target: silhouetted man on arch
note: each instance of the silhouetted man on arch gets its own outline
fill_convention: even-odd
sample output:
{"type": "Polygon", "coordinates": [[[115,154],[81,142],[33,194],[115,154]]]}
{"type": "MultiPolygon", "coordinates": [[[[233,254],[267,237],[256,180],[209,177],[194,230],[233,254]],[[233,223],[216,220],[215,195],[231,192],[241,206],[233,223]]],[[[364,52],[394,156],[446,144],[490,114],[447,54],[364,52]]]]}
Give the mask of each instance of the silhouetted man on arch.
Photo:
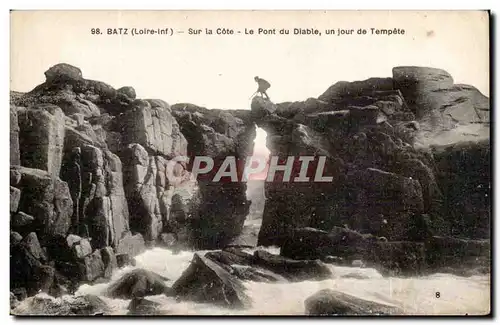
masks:
{"type": "Polygon", "coordinates": [[[261,94],[261,96],[264,95],[269,101],[270,99],[266,92],[270,87],[271,86],[269,82],[257,76],[256,75],[254,79],[258,84],[258,88],[256,92],[257,94],[257,92],[261,94]]]}

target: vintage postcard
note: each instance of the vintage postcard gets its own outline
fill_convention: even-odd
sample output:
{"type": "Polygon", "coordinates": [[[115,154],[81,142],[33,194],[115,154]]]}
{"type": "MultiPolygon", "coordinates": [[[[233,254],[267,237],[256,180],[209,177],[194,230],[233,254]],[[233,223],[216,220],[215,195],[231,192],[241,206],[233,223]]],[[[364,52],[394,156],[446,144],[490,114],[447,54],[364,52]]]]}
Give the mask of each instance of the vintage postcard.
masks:
{"type": "Polygon", "coordinates": [[[298,316],[391,315],[489,315],[491,311],[491,235],[490,13],[486,11],[45,11],[13,10],[10,15],[10,315],[112,315],[294,315],[298,316]]]}

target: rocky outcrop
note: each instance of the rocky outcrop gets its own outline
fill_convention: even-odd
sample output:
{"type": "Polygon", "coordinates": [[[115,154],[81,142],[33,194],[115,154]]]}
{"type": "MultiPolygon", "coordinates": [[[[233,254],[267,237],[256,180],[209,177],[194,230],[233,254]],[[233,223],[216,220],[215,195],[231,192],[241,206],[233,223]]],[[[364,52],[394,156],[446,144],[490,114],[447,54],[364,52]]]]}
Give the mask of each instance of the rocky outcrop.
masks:
{"type": "Polygon", "coordinates": [[[232,308],[242,308],[250,306],[251,302],[249,297],[245,294],[245,288],[242,283],[217,264],[207,258],[195,254],[189,267],[183,273],[179,279],[173,284],[172,288],[173,294],[182,299],[187,300],[205,303],[211,303],[232,308]]]}
{"type": "Polygon", "coordinates": [[[243,281],[266,282],[287,282],[286,278],[255,263],[255,258],[254,256],[236,248],[227,248],[221,251],[214,251],[206,253],[205,257],[216,263],[232,275],[243,281]]]}
{"type": "Polygon", "coordinates": [[[197,256],[175,289],[180,297],[198,301],[213,301],[228,306],[245,306],[247,300],[238,279],[267,282],[330,278],[329,268],[317,260],[341,258],[348,263],[358,259],[392,273],[420,270],[424,262],[435,267],[477,259],[488,267],[487,251],[490,226],[491,186],[489,141],[477,142],[489,137],[489,100],[473,87],[455,84],[450,74],[438,69],[411,67],[394,67],[392,78],[372,78],[362,81],[335,83],[317,98],[276,104],[260,97],[254,97],[250,110],[211,110],[190,104],[170,105],[161,99],[139,99],[131,86],[115,88],[103,82],[85,79],[80,69],[67,64],[59,64],[46,71],[46,81],[27,93],[10,92],[10,190],[11,286],[32,295],[40,290],[58,295],[74,290],[76,284],[110,278],[114,268],[135,263],[133,257],[157,243],[170,247],[211,249],[232,246],[255,245],[253,232],[242,231],[250,206],[242,174],[248,156],[252,156],[256,125],[267,131],[267,147],[283,166],[293,157],[290,182],[283,182],[284,173],[277,170],[273,180],[265,183],[265,201],[258,245],[280,245],[283,257],[259,251],[250,257],[240,252],[226,250],[203,257],[197,256]],[[215,167],[205,174],[194,168],[195,157],[211,157],[215,167]],[[213,179],[223,168],[236,167],[236,181],[229,176],[213,179]],[[299,157],[313,156],[304,173],[299,157]],[[205,288],[203,280],[215,284],[209,289],[205,288]],[[458,145],[464,138],[473,142],[458,145]],[[323,182],[310,181],[323,176],[323,182]],[[226,157],[235,157],[228,165],[226,157]],[[323,166],[322,174],[315,174],[323,166]]]}
{"type": "Polygon", "coordinates": [[[145,250],[145,241],[154,243],[162,233],[170,233],[180,245],[191,246],[192,230],[189,220],[197,206],[197,181],[189,182],[190,175],[184,163],[175,164],[172,176],[168,171],[169,162],[178,156],[186,155],[187,143],[167,103],[158,99],[137,100],[134,88],[124,87],[117,90],[103,82],[85,79],[79,69],[67,64],[59,64],[46,71],[46,81],[27,93],[11,92],[10,124],[11,162],[11,227],[17,235],[12,237],[18,245],[20,238],[34,232],[48,252],[48,258],[56,270],[73,281],[93,282],[103,277],[109,277],[119,261],[130,260],[145,250]],[[66,240],[70,234],[79,238],[80,245],[66,240]]]}
{"type": "Polygon", "coordinates": [[[245,218],[249,210],[250,202],[246,198],[246,184],[240,181],[247,157],[252,155],[255,135],[255,126],[250,120],[250,111],[234,111],[210,110],[190,104],[177,104],[172,107],[173,114],[179,123],[182,132],[188,140],[188,155],[190,159],[190,164],[188,168],[192,168],[195,156],[206,156],[212,158],[214,162],[214,168],[208,173],[196,175],[199,187],[200,205],[197,213],[192,216],[192,228],[197,247],[215,248],[223,247],[241,232],[245,218]],[[235,157],[235,166],[237,170],[238,179],[235,183],[228,176],[214,182],[214,178],[221,167],[226,157],[235,157]]]}
{"type": "Polygon", "coordinates": [[[466,272],[474,274],[483,274],[489,272],[491,260],[489,240],[479,240],[461,239],[443,236],[429,236],[423,241],[389,241],[384,237],[375,237],[370,234],[364,234],[344,228],[335,227],[332,231],[328,232],[312,228],[300,228],[293,231],[281,249],[280,255],[295,260],[307,260],[318,259],[330,263],[349,266],[357,264],[360,260],[363,267],[371,267],[376,269],[383,275],[397,275],[410,276],[426,274],[438,271],[462,275],[466,272]]]}
{"type": "Polygon", "coordinates": [[[344,316],[393,315],[403,315],[404,311],[401,308],[377,302],[365,300],[345,293],[328,289],[323,289],[306,299],[304,303],[305,304],[306,314],[312,316],[344,316]]]}
{"type": "Polygon", "coordinates": [[[57,177],[53,177],[49,172],[41,170],[17,166],[11,167],[11,173],[20,175],[18,184],[11,184],[21,192],[19,201],[18,210],[34,217],[32,229],[36,229],[36,232],[42,241],[48,241],[52,237],[58,235],[65,235],[68,231],[71,225],[71,216],[73,209],[73,204],[67,184],[57,177]]]}
{"type": "Polygon", "coordinates": [[[489,124],[489,100],[474,87],[467,85],[459,85],[455,84],[451,75],[443,70],[433,68],[411,67],[397,67],[393,69],[394,86],[401,90],[401,91],[410,109],[416,114],[425,137],[433,137],[457,127],[474,123],[489,124]]]}
{"type": "MultiPolygon", "coordinates": [[[[259,245],[283,245],[293,228],[312,227],[329,231],[336,226],[344,226],[392,241],[423,241],[434,234],[486,238],[489,203],[478,198],[486,193],[473,189],[473,200],[459,191],[463,186],[444,180],[453,174],[451,164],[459,164],[460,158],[442,154],[421,146],[444,141],[443,132],[453,132],[453,142],[468,140],[471,136],[461,134],[462,127],[489,130],[489,106],[486,98],[471,86],[454,85],[451,76],[442,70],[416,67],[398,67],[393,70],[393,78],[372,78],[362,81],[336,83],[317,99],[311,98],[301,102],[275,104],[261,97],[254,97],[251,107],[253,120],[268,133],[267,144],[272,156],[278,156],[278,164],[285,165],[291,156],[292,171],[288,182],[283,182],[284,173],[278,171],[273,181],[265,184],[266,198],[262,226],[259,235],[259,245]],[[465,222],[461,216],[451,217],[453,197],[468,197],[458,205],[467,204],[465,222]],[[312,182],[321,156],[324,160],[323,175],[330,177],[325,183],[312,182]],[[305,155],[313,157],[304,175],[300,173],[302,163],[298,158],[305,155]],[[474,210],[481,221],[472,226],[474,210]],[[299,176],[310,180],[296,181],[299,176]],[[458,120],[450,124],[450,119],[458,120]]],[[[481,170],[489,168],[487,151],[476,155],[468,148],[470,160],[475,159],[479,167],[473,172],[475,181],[466,181],[470,172],[460,169],[467,186],[488,187],[486,180],[490,175],[486,172],[480,177],[481,170]]],[[[476,141],[484,136],[479,134],[476,141]]]]}

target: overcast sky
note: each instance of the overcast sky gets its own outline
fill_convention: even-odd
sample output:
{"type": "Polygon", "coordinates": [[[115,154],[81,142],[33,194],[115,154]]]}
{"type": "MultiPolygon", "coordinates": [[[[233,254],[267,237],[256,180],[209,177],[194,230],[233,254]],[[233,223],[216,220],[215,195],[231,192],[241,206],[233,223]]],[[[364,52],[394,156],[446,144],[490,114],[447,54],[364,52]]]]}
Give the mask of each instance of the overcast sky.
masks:
{"type": "MultiPolygon", "coordinates": [[[[268,93],[274,102],[302,100],[320,95],[332,84],[341,80],[351,81],[377,77],[389,77],[394,66],[409,65],[437,67],[448,71],[457,83],[471,84],[487,95],[489,94],[488,35],[488,15],[478,12],[328,12],[127,12],[14,12],[11,16],[11,90],[28,91],[44,81],[44,71],[54,64],[64,62],[80,67],[85,78],[103,81],[115,87],[133,86],[139,98],[161,98],[170,103],[188,102],[209,108],[238,109],[249,109],[249,98],[256,89],[254,75],[264,78],[272,84],[268,93]],[[219,26],[237,30],[267,28],[302,28],[316,28],[323,32],[322,36],[289,35],[256,35],[212,36],[187,34],[188,28],[210,28],[215,31],[219,26]],[[165,36],[125,36],[91,35],[91,28],[119,28],[133,28],[171,28],[185,31],[183,35],[165,36]],[[407,34],[398,36],[328,36],[323,33],[326,28],[339,29],[373,28],[404,28],[407,34]]],[[[264,137],[261,133],[256,142],[261,149],[264,145],[264,137]]]]}

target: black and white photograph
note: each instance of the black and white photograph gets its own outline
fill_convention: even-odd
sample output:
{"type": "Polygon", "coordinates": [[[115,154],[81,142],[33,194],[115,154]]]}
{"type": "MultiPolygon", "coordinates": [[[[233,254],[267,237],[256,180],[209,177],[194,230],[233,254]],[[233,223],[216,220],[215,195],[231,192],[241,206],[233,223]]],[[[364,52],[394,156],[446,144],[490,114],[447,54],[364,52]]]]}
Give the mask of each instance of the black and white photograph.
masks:
{"type": "Polygon", "coordinates": [[[490,122],[490,12],[486,10],[349,10],[10,10],[10,187],[9,258],[10,316],[16,319],[37,316],[330,316],[346,316],[491,316],[492,222],[492,150],[490,122]]]}

